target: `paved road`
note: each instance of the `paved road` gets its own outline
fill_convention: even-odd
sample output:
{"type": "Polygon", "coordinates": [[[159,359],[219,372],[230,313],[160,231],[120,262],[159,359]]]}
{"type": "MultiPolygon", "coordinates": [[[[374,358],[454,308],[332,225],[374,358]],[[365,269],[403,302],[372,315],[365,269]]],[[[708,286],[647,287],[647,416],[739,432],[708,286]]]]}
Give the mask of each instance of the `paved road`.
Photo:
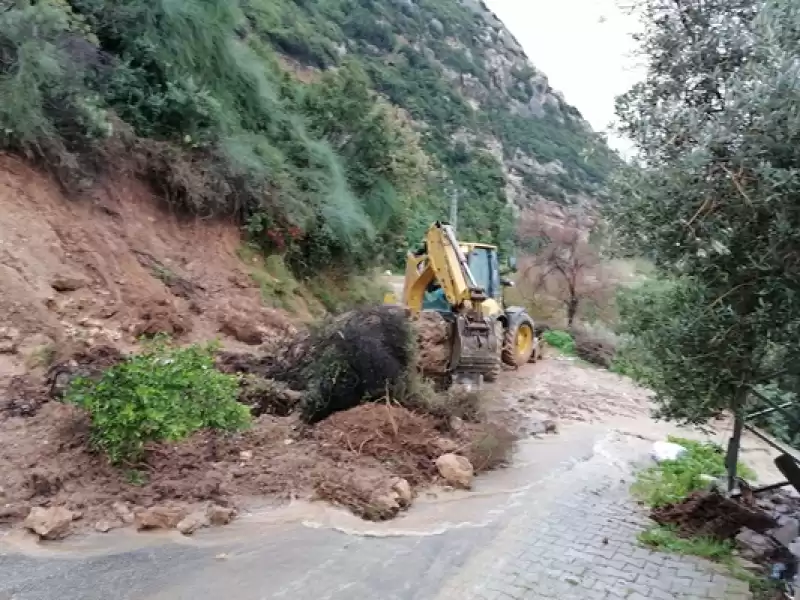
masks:
{"type": "Polygon", "coordinates": [[[750,597],[743,583],[724,576],[715,566],[700,560],[662,555],[638,547],[634,538],[645,519],[627,497],[631,459],[639,458],[643,449],[618,436],[581,431],[571,437],[567,430],[563,441],[544,444],[520,473],[531,475],[527,485],[502,497],[489,496],[484,500],[498,503],[495,508],[478,504],[489,518],[465,520],[460,503],[445,508],[460,525],[436,535],[409,535],[409,530],[376,528],[385,535],[357,535],[299,524],[266,525],[244,519],[235,527],[184,541],[139,537],[153,541],[112,551],[88,551],[79,544],[68,551],[18,553],[7,547],[0,557],[0,599],[31,600],[264,600],[506,600],[552,598],[582,600],[624,598],[630,600],[680,598],[688,600],[720,598],[739,600],[750,597]]]}

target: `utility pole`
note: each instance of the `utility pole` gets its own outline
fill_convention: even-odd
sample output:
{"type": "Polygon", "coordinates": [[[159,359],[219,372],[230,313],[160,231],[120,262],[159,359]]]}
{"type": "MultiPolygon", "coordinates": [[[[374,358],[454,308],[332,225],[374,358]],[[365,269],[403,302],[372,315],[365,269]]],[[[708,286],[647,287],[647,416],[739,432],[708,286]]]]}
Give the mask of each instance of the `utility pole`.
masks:
{"type": "Polygon", "coordinates": [[[455,233],[457,229],[458,207],[458,190],[455,186],[452,181],[449,182],[450,186],[451,195],[450,214],[449,221],[452,228],[455,233]]]}

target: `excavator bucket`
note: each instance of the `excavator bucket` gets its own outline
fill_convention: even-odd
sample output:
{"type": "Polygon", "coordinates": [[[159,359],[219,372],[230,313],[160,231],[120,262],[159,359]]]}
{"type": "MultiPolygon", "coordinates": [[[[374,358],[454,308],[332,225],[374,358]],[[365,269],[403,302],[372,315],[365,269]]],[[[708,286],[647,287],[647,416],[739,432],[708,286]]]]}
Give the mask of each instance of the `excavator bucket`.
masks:
{"type": "Polygon", "coordinates": [[[470,320],[461,314],[456,318],[451,369],[456,382],[480,384],[484,375],[494,370],[499,359],[499,346],[500,342],[490,319],[470,320]]]}

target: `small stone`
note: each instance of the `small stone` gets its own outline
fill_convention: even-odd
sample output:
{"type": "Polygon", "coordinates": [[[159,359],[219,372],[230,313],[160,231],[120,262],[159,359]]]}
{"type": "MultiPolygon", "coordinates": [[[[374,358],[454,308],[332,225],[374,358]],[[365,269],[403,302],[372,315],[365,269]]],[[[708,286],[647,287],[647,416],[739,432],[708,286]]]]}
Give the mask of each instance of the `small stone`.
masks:
{"type": "Polygon", "coordinates": [[[449,426],[452,432],[458,433],[463,430],[464,426],[463,420],[460,417],[454,416],[449,419],[449,426]]]}
{"type": "Polygon", "coordinates": [[[186,516],[186,509],[163,506],[155,506],[150,508],[137,510],[134,514],[134,523],[137,530],[170,529],[175,528],[180,521],[186,516]]]}
{"type": "Polygon", "coordinates": [[[240,452],[240,459],[245,461],[250,460],[253,458],[253,452],[249,450],[245,450],[240,452]]]}
{"type": "Polygon", "coordinates": [[[440,456],[435,463],[440,474],[449,485],[463,489],[470,489],[472,486],[472,481],[474,477],[474,468],[468,459],[462,456],[450,453],[440,456]]]}
{"type": "Polygon", "coordinates": [[[126,504],[118,501],[113,504],[112,508],[116,514],[124,524],[132,524],[134,521],[134,514],[126,504]]]}
{"type": "Polygon", "coordinates": [[[176,527],[183,535],[190,535],[199,529],[206,527],[211,523],[205,511],[198,511],[188,515],[179,522],[176,527]]]}
{"type": "Polygon", "coordinates": [[[558,426],[556,422],[552,420],[543,421],[544,430],[546,434],[558,434],[558,426]]]}
{"type": "Polygon", "coordinates": [[[107,520],[99,520],[95,525],[95,530],[101,533],[106,533],[115,528],[119,524],[114,524],[107,520]]]}
{"type": "Polygon", "coordinates": [[[86,286],[88,282],[85,278],[77,276],[62,275],[54,277],[51,283],[51,287],[58,292],[66,292],[75,291],[86,286]]]}
{"type": "Polygon", "coordinates": [[[72,512],[65,508],[61,507],[44,508],[40,507],[33,507],[24,522],[24,527],[36,533],[41,539],[48,540],[55,540],[64,538],[68,535],[74,516],[72,512]]]}
{"type": "Polygon", "coordinates": [[[435,440],[434,444],[439,451],[444,454],[453,453],[457,451],[459,446],[455,441],[447,438],[439,438],[435,440]]]}
{"type": "Polygon", "coordinates": [[[215,559],[220,560],[226,560],[228,557],[229,556],[225,553],[220,553],[215,556],[215,559]]]}
{"type": "Polygon", "coordinates": [[[401,507],[407,507],[411,505],[413,498],[413,492],[409,483],[405,478],[396,477],[391,480],[392,490],[396,493],[401,507]]]}
{"type": "Polygon", "coordinates": [[[207,508],[206,515],[210,524],[214,526],[222,526],[226,525],[232,521],[236,514],[236,510],[233,508],[216,505],[212,505],[207,508]]]}

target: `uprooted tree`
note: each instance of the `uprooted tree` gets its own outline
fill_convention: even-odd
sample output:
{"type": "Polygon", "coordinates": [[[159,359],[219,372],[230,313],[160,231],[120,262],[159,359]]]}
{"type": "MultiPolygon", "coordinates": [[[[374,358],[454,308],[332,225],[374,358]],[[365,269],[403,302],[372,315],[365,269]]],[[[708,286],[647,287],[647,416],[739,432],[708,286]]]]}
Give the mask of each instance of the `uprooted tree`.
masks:
{"type": "Polygon", "coordinates": [[[624,248],[652,258],[666,283],[637,289],[622,300],[621,313],[627,331],[635,336],[649,384],[654,389],[662,416],[699,424],[727,409],[743,414],[751,387],[774,381],[783,382],[800,368],[800,293],[800,178],[800,114],[796,109],[800,95],[800,36],[800,4],[786,0],[648,0],[642,9],[644,29],[638,40],[648,69],[646,79],[617,100],[617,112],[623,130],[637,145],[639,165],[620,174],[613,187],[615,200],[608,211],[624,248]]]}
{"type": "Polygon", "coordinates": [[[579,309],[587,301],[599,302],[609,288],[607,279],[602,266],[598,249],[591,243],[587,227],[591,222],[586,218],[576,214],[558,223],[553,223],[539,215],[523,217],[519,223],[518,238],[534,241],[537,249],[533,256],[526,260],[521,273],[523,285],[535,294],[543,293],[558,300],[564,307],[568,327],[572,328],[579,309]]]}

